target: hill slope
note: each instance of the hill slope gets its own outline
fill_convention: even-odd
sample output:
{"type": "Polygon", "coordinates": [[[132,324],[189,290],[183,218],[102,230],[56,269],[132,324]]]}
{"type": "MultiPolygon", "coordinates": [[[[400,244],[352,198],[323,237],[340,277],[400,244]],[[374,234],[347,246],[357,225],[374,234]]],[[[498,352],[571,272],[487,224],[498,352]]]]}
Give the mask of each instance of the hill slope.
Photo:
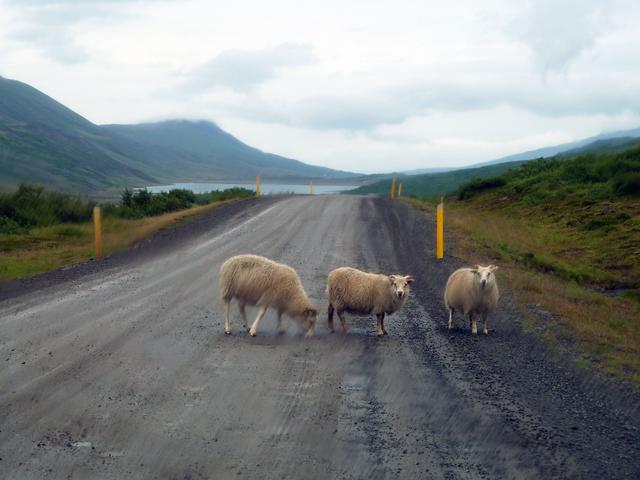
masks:
{"type": "Polygon", "coordinates": [[[250,180],[257,175],[276,180],[341,179],[351,178],[353,174],[310,165],[294,160],[263,152],[245,144],[210,122],[180,120],[138,125],[96,125],[29,85],[0,77],[0,188],[7,188],[24,181],[39,183],[65,190],[89,192],[108,188],[167,182],[191,181],[250,180]]]}
{"type": "Polygon", "coordinates": [[[179,172],[183,179],[200,179],[205,172],[211,180],[229,179],[234,180],[253,179],[257,174],[270,179],[293,180],[307,179],[311,177],[318,179],[336,179],[353,177],[354,174],[306,164],[299,161],[264,152],[249,146],[210,122],[206,121],[172,120],[163,122],[132,125],[107,125],[100,127],[113,135],[126,139],[135,144],[136,151],[141,158],[153,159],[157,166],[162,168],[164,177],[174,179],[179,172]],[[180,163],[178,172],[175,167],[178,160],[180,163]]]}
{"type": "MultiPolygon", "coordinates": [[[[532,159],[528,159],[455,170],[446,172],[406,176],[398,176],[397,181],[403,183],[403,195],[427,198],[447,194],[453,192],[466,182],[476,179],[482,179],[495,177],[518,167],[532,159]]],[[[551,158],[564,159],[569,159],[579,155],[589,154],[594,155],[605,153],[613,154],[634,147],[640,146],[640,138],[623,137],[619,138],[603,139],[559,154],[551,158]]],[[[360,187],[349,192],[356,194],[367,194],[371,193],[385,195],[389,194],[390,184],[388,178],[374,183],[360,187]]]]}
{"type": "Polygon", "coordinates": [[[537,158],[554,156],[561,153],[566,153],[586,147],[587,149],[591,145],[599,141],[604,141],[617,138],[631,138],[640,137],[640,128],[603,133],[595,136],[563,144],[532,150],[511,155],[494,160],[473,165],[473,167],[477,167],[515,161],[526,160],[537,158]]]}

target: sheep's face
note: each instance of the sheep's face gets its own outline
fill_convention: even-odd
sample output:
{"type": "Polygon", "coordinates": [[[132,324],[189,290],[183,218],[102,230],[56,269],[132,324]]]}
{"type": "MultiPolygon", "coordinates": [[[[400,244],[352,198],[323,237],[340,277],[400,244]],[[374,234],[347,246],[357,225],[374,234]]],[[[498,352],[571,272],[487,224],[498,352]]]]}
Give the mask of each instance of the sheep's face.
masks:
{"type": "Polygon", "coordinates": [[[483,266],[477,265],[472,271],[476,277],[476,281],[480,284],[481,288],[485,288],[493,282],[495,277],[494,273],[499,267],[492,265],[487,266],[483,266]]]}
{"type": "Polygon", "coordinates": [[[389,275],[390,286],[393,294],[397,299],[403,299],[407,297],[410,290],[409,286],[413,281],[413,277],[409,275],[405,276],[395,275],[389,275]]]}

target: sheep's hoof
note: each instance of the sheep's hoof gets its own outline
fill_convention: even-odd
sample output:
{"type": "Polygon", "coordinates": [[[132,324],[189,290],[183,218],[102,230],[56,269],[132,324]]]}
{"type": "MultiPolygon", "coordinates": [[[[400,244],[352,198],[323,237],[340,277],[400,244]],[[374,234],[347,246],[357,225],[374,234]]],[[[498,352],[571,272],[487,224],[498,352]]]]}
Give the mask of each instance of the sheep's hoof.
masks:
{"type": "Polygon", "coordinates": [[[382,337],[384,334],[384,332],[380,332],[382,331],[378,332],[377,331],[377,336],[380,337],[382,337]]]}
{"type": "Polygon", "coordinates": [[[306,338],[312,338],[314,336],[314,332],[311,330],[310,330],[306,332],[305,337],[306,338]]]}
{"type": "Polygon", "coordinates": [[[383,335],[388,335],[388,332],[385,330],[383,330],[383,335]]]}
{"type": "Polygon", "coordinates": [[[225,330],[225,335],[230,335],[233,333],[229,330],[225,330]]]}
{"type": "Polygon", "coordinates": [[[475,335],[477,335],[478,331],[477,333],[477,330],[472,330],[472,334],[475,335]]]}
{"type": "Polygon", "coordinates": [[[278,329],[277,331],[277,335],[281,335],[280,336],[285,334],[286,332],[286,330],[282,329],[278,329]]]}
{"type": "Polygon", "coordinates": [[[486,329],[482,331],[484,332],[483,333],[486,335],[490,334],[489,333],[487,329],[486,329]]]}
{"type": "Polygon", "coordinates": [[[251,329],[250,328],[249,332],[248,332],[250,336],[255,337],[257,332],[255,331],[257,330],[251,329]]]}

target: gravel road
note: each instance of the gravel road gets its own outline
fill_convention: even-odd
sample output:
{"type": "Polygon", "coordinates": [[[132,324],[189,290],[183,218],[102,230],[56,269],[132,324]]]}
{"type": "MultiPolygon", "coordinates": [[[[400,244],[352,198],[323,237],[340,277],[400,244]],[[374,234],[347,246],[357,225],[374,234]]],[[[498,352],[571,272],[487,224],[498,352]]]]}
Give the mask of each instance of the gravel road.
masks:
{"type": "Polygon", "coordinates": [[[553,353],[533,335],[521,332],[519,307],[506,295],[490,325],[490,336],[473,337],[462,320],[449,332],[441,295],[448,275],[462,263],[449,255],[442,263],[433,259],[434,226],[425,216],[407,205],[370,197],[342,196],[298,196],[251,200],[227,205],[171,230],[165,230],[137,248],[105,260],[2,286],[0,293],[0,479],[92,478],[223,479],[227,478],[358,479],[399,478],[489,479],[508,478],[640,479],[640,396],[628,387],[577,368],[564,355],[553,353]],[[236,307],[232,312],[233,336],[224,336],[221,304],[217,296],[217,269],[227,257],[242,253],[257,253],[293,266],[322,312],[316,337],[309,339],[290,321],[286,335],[277,336],[275,314],[269,311],[254,339],[242,331],[236,307]],[[405,308],[385,321],[389,336],[376,338],[374,318],[350,317],[351,333],[327,333],[324,293],[327,272],[343,264],[386,273],[414,274],[416,280],[405,308]]]}

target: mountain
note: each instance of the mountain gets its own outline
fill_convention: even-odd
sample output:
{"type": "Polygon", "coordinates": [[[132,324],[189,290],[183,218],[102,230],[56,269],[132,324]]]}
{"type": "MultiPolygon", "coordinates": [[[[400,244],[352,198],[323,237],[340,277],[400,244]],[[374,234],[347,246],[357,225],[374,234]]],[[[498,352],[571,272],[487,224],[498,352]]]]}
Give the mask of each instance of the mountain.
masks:
{"type": "Polygon", "coordinates": [[[111,188],[186,181],[251,181],[259,174],[264,180],[289,181],[330,181],[351,179],[355,174],[307,164],[295,160],[264,152],[245,144],[211,122],[203,121],[175,120],[134,125],[96,125],[38,90],[24,83],[0,77],[0,188],[9,188],[21,182],[41,183],[58,189],[82,192],[93,192],[111,188]]]}
{"type": "Polygon", "coordinates": [[[353,177],[354,174],[306,164],[299,161],[264,152],[249,146],[223,130],[213,123],[206,121],[172,120],[163,122],[132,125],[107,125],[100,127],[115,136],[126,139],[136,146],[135,153],[144,158],[153,158],[163,177],[174,180],[179,172],[175,170],[176,161],[180,161],[179,171],[183,179],[199,180],[205,172],[210,180],[241,180],[254,179],[256,175],[260,175],[265,179],[291,180],[326,179],[341,179],[353,177]]]}
{"type": "Polygon", "coordinates": [[[446,172],[449,171],[454,170],[458,167],[449,167],[451,168],[443,167],[435,167],[433,168],[423,168],[404,171],[403,170],[402,174],[407,175],[416,175],[436,173],[446,172]]]}
{"type": "MultiPolygon", "coordinates": [[[[477,167],[463,168],[445,172],[408,176],[399,176],[396,181],[403,183],[403,195],[412,195],[422,197],[435,197],[453,192],[466,182],[476,179],[492,178],[506,173],[533,159],[532,158],[486,165],[477,167]]],[[[558,159],[570,159],[580,155],[608,153],[617,153],[621,151],[640,146],[640,138],[628,137],[612,138],[600,139],[588,144],[554,155],[558,159]]],[[[372,194],[388,195],[390,191],[390,182],[388,178],[374,183],[362,186],[349,192],[356,194],[372,194]]]]}
{"type": "Polygon", "coordinates": [[[507,156],[494,160],[471,165],[468,167],[482,167],[482,166],[522,160],[528,160],[536,158],[547,157],[553,156],[557,154],[585,147],[589,148],[590,145],[598,141],[619,138],[630,138],[640,137],[640,128],[636,128],[627,130],[607,132],[594,136],[572,142],[557,145],[528,151],[507,156]]]}

